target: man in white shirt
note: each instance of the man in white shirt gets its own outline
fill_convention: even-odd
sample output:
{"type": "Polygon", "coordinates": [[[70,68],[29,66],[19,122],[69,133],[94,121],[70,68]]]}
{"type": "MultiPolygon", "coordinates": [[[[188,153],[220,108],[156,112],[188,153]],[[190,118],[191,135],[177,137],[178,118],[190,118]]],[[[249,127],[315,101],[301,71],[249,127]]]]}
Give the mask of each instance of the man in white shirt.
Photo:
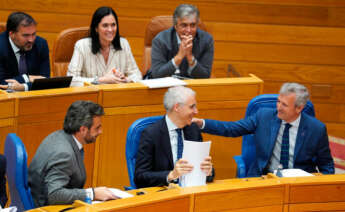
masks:
{"type": "Polygon", "coordinates": [[[110,190],[105,187],[100,187],[83,189],[86,179],[86,173],[84,165],[84,150],[82,146],[95,142],[97,137],[102,133],[101,117],[105,113],[101,106],[90,101],[75,101],[69,108],[65,117],[63,129],[52,133],[46,137],[40,145],[29,167],[28,176],[28,180],[36,207],[41,207],[46,205],[67,204],[71,204],[76,200],[80,200],[85,201],[87,197],[91,200],[99,200],[103,201],[117,198],[110,190]]]}
{"type": "MultiPolygon", "coordinates": [[[[137,155],[134,180],[137,187],[146,187],[166,185],[171,182],[176,182],[179,177],[192,171],[194,167],[186,160],[182,158],[183,146],[183,140],[202,142],[201,132],[197,125],[192,123],[192,119],[198,112],[196,102],[195,93],[192,89],[181,86],[169,88],[164,97],[164,106],[167,112],[164,118],[149,126],[142,133],[138,150],[137,155]]],[[[206,157],[199,167],[209,176],[207,180],[212,182],[213,178],[211,157],[206,157]]]]}
{"type": "Polygon", "coordinates": [[[49,52],[48,45],[46,40],[36,35],[36,26],[37,24],[31,16],[22,12],[15,12],[10,14],[7,21],[6,31],[0,34],[0,89],[14,90],[17,91],[30,90],[33,80],[39,78],[50,77],[50,71],[49,52]]]}
{"type": "Polygon", "coordinates": [[[306,87],[297,83],[286,83],[281,86],[276,109],[267,108],[259,109],[254,115],[235,122],[225,122],[213,120],[193,119],[204,132],[217,135],[232,137],[242,136],[248,134],[253,134],[256,148],[256,158],[252,165],[249,167],[247,175],[250,177],[255,177],[276,170],[280,163],[284,169],[291,168],[298,168],[311,173],[320,171],[325,174],[334,174],[334,164],[333,159],[330,153],[328,137],[326,127],[322,122],[302,111],[309,98],[309,94],[306,87]]]}

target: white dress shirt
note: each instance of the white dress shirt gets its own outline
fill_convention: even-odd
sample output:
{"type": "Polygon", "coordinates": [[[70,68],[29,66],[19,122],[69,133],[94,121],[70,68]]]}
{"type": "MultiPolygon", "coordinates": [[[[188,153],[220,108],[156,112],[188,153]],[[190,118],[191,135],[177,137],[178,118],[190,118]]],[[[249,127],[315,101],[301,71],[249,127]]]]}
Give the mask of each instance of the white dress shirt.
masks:
{"type": "MultiPolygon", "coordinates": [[[[20,50],[14,43],[11,39],[9,35],[9,41],[17,60],[18,66],[19,67],[20,54],[20,50]]],[[[28,91],[28,86],[29,85],[25,84],[29,82],[29,78],[27,74],[23,74],[22,76],[25,82],[24,85],[24,90],[27,91],[28,91]]]]}
{"type": "MultiPolygon", "coordinates": [[[[176,129],[179,129],[170,119],[167,114],[166,116],[166,122],[168,129],[170,140],[172,153],[173,155],[173,161],[175,165],[177,161],[177,160],[178,136],[176,129]]],[[[184,134],[182,129],[182,137],[184,141],[184,134]]]]}
{"type": "Polygon", "coordinates": [[[110,47],[110,50],[108,60],[106,65],[103,55],[99,51],[97,54],[93,54],[91,44],[91,38],[85,38],[80,40],[76,42],[74,49],[73,55],[70,63],[68,67],[67,76],[73,76],[73,81],[89,82],[90,84],[96,78],[104,76],[106,73],[111,72],[114,68],[118,71],[122,72],[131,82],[136,82],[142,79],[141,73],[135,61],[130,48],[128,41],[124,38],[120,37],[120,44],[123,50],[115,50],[112,44],[110,47]]]}
{"type": "MultiPolygon", "coordinates": [[[[286,122],[283,120],[281,124],[277,138],[275,144],[271,158],[269,162],[268,168],[269,172],[272,172],[277,169],[280,163],[281,150],[282,140],[283,133],[285,128],[286,122]]],[[[288,168],[293,168],[294,160],[293,162],[294,154],[294,153],[298,129],[300,123],[301,115],[299,115],[297,119],[295,121],[291,122],[291,126],[289,130],[289,157],[288,168]]]]}

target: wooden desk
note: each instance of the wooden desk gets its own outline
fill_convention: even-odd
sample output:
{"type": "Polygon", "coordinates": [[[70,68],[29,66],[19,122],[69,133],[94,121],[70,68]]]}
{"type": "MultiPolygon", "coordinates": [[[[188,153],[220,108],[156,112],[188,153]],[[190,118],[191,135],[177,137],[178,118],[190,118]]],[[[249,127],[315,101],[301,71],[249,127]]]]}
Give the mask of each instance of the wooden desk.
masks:
{"type": "MultiPolygon", "coordinates": [[[[161,115],[165,114],[165,110],[163,106],[163,96],[168,88],[154,89],[149,89],[145,86],[139,83],[134,84],[110,85],[101,85],[97,87],[100,89],[100,104],[104,106],[106,115],[103,120],[104,129],[100,141],[96,145],[96,162],[95,167],[97,167],[94,177],[94,185],[106,185],[112,187],[121,187],[125,185],[129,185],[125,160],[125,147],[127,130],[134,121],[140,118],[155,115],[161,115]]],[[[235,78],[192,80],[187,80],[187,86],[191,88],[196,92],[197,106],[199,110],[199,117],[223,120],[237,120],[243,118],[248,102],[254,97],[262,93],[263,82],[254,76],[249,77],[235,78]]],[[[216,170],[216,178],[221,179],[234,178],[236,171],[236,166],[232,156],[240,153],[241,145],[241,138],[227,138],[208,135],[204,135],[204,140],[212,140],[211,151],[212,160],[216,170]]]]}
{"type": "MultiPolygon", "coordinates": [[[[220,211],[245,212],[262,212],[273,211],[285,212],[308,211],[345,211],[345,199],[344,195],[345,181],[345,175],[325,175],[321,176],[294,178],[262,178],[232,179],[220,181],[203,186],[184,188],[176,188],[160,192],[152,192],[152,188],[148,188],[147,194],[130,198],[110,201],[102,203],[91,205],[78,201],[74,205],[76,208],[70,212],[85,211],[119,211],[123,212],[146,211],[175,211],[197,212],[220,211]]],[[[59,206],[50,206],[51,209],[59,206]]]]}
{"type": "MultiPolygon", "coordinates": [[[[11,99],[15,99],[16,103],[15,107],[15,126],[14,131],[22,140],[26,148],[28,155],[28,164],[30,163],[39,145],[46,136],[55,131],[63,128],[63,123],[65,115],[70,104],[77,100],[90,100],[98,103],[99,90],[93,87],[81,87],[79,88],[71,88],[53,89],[36,91],[12,93],[8,95],[11,99]]],[[[92,179],[94,155],[94,144],[89,144],[85,149],[85,161],[87,176],[87,186],[91,186],[92,179]]]]}
{"type": "MultiPolygon", "coordinates": [[[[125,155],[126,132],[129,127],[134,121],[140,118],[155,115],[164,115],[163,96],[168,88],[150,89],[140,83],[125,84],[89,86],[77,88],[67,88],[14,93],[10,94],[0,92],[0,107],[5,109],[0,110],[0,132],[4,139],[8,132],[15,132],[23,141],[27,150],[29,164],[41,141],[52,132],[62,128],[64,117],[70,104],[77,100],[89,100],[97,102],[103,106],[106,114],[103,118],[103,133],[95,144],[87,145],[85,149],[85,161],[87,173],[87,180],[86,187],[95,186],[104,186],[121,188],[129,184],[125,155]]],[[[199,111],[199,117],[223,120],[237,120],[243,118],[248,102],[254,97],[262,93],[263,87],[263,81],[252,75],[248,77],[188,80],[186,85],[196,91],[199,111]]],[[[240,154],[241,144],[241,137],[235,139],[205,135],[203,140],[212,140],[211,154],[216,171],[216,179],[225,179],[235,177],[236,166],[232,156],[240,154]]]]}

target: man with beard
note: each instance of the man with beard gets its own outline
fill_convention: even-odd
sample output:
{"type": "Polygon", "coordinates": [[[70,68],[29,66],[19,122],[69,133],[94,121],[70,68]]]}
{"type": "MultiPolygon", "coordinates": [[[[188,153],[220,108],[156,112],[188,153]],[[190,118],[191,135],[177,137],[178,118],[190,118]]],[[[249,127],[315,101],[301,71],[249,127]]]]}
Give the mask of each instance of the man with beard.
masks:
{"type": "Polygon", "coordinates": [[[38,78],[49,77],[50,74],[49,50],[46,40],[36,35],[36,21],[29,15],[22,12],[15,12],[10,14],[7,21],[6,31],[0,34],[0,88],[19,91],[30,90],[31,84],[33,80],[38,78]]]}
{"type": "Polygon", "coordinates": [[[175,10],[173,16],[173,27],[159,33],[152,41],[151,68],[148,75],[153,78],[159,78],[174,75],[190,78],[209,78],[211,74],[214,51],[214,42],[212,36],[208,33],[198,28],[200,11],[194,6],[189,4],[180,4],[175,10]]]}
{"type": "Polygon", "coordinates": [[[256,148],[256,156],[255,160],[248,170],[248,177],[256,177],[278,169],[280,163],[284,169],[293,168],[298,168],[311,173],[319,171],[324,174],[334,174],[334,163],[330,152],[327,132],[325,124],[313,117],[308,115],[302,111],[309,98],[309,93],[306,87],[297,83],[285,83],[281,87],[277,102],[276,109],[266,108],[259,109],[254,115],[235,122],[227,122],[205,119],[207,120],[197,119],[192,120],[201,128],[203,132],[221,136],[236,137],[248,134],[253,134],[256,148]]]}
{"type": "Polygon", "coordinates": [[[86,179],[86,173],[83,160],[84,156],[83,146],[95,142],[97,137],[102,133],[101,117],[105,113],[101,106],[90,101],[75,101],[69,108],[65,117],[63,129],[52,133],[46,137],[40,145],[29,167],[28,175],[28,179],[36,208],[47,205],[66,204],[71,204],[76,200],[85,200],[87,196],[92,200],[99,200],[103,201],[116,198],[108,188],[102,187],[83,189],[86,179]]]}

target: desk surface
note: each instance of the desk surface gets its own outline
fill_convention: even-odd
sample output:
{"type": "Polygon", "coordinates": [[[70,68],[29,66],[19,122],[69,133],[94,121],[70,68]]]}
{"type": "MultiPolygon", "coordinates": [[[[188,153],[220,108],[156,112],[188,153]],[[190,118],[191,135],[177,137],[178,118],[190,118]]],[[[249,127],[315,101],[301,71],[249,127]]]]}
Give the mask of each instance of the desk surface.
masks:
{"type": "MultiPolygon", "coordinates": [[[[318,206],[323,206],[317,211],[341,210],[345,210],[345,197],[343,194],[345,187],[345,175],[325,175],[321,176],[292,178],[283,178],[271,177],[236,179],[231,179],[216,181],[205,186],[201,186],[185,188],[177,187],[159,192],[156,192],[162,188],[147,188],[129,191],[134,194],[138,191],[143,191],[147,194],[131,198],[109,201],[93,205],[89,205],[80,201],[75,202],[73,211],[160,211],[259,211],[312,211],[318,206]]],[[[34,211],[56,211],[72,206],[50,206],[31,210],[34,211]]]]}

